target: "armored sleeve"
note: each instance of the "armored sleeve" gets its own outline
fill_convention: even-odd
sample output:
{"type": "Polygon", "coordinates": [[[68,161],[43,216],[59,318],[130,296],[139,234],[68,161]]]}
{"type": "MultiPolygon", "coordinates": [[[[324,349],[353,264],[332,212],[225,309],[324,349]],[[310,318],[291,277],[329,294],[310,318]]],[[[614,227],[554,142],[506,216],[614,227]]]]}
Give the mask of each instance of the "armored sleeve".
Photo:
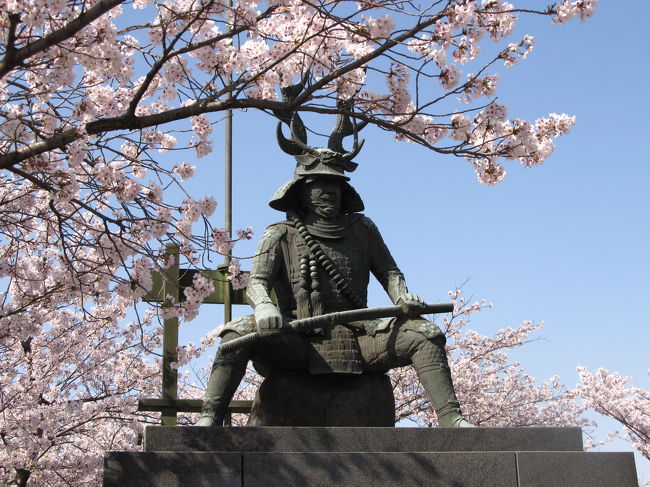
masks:
{"type": "Polygon", "coordinates": [[[375,224],[368,218],[363,216],[361,221],[368,229],[368,253],[370,261],[370,270],[386,291],[393,303],[396,303],[398,297],[408,292],[404,277],[394,260],[379,231],[375,224]]]}
{"type": "Polygon", "coordinates": [[[253,260],[249,283],[246,291],[249,304],[254,308],[259,305],[265,303],[273,303],[270,295],[272,287],[279,274],[282,265],[283,257],[281,249],[281,239],[286,231],[281,225],[271,225],[266,230],[259,242],[257,250],[253,260]]]}

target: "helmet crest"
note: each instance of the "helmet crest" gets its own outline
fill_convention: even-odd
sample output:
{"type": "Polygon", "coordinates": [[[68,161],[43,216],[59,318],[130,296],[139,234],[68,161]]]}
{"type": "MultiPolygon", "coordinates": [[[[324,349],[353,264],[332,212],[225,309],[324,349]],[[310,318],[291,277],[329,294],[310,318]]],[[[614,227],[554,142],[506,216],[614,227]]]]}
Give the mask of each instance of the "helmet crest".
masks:
{"type": "MultiPolygon", "coordinates": [[[[342,178],[342,210],[344,214],[363,211],[364,205],[359,195],[349,183],[345,172],[352,172],[359,166],[352,161],[362,148],[364,141],[358,141],[358,132],[366,126],[367,122],[356,123],[349,118],[353,108],[353,99],[337,101],[339,113],[329,138],[327,147],[313,147],[307,144],[307,130],[298,113],[294,111],[274,111],[275,116],[280,120],[277,126],[276,133],[279,146],[286,153],[294,156],[297,162],[293,179],[282,185],[274,194],[268,204],[273,208],[280,211],[296,210],[300,206],[298,189],[301,182],[310,176],[326,176],[342,178]],[[343,148],[343,139],[350,135],[354,135],[354,146],[349,152],[343,148]],[[289,126],[291,138],[285,137],[282,130],[283,123],[289,126]]],[[[309,73],[305,73],[299,83],[281,89],[284,102],[293,102],[304,89],[309,73]]]]}
{"type": "MultiPolygon", "coordinates": [[[[353,107],[353,99],[337,101],[337,106],[340,110],[329,138],[327,147],[313,147],[307,144],[307,131],[302,120],[297,112],[288,113],[276,112],[276,116],[280,119],[276,131],[279,146],[286,153],[294,156],[297,162],[296,176],[313,174],[336,175],[344,177],[344,172],[352,172],[359,166],[351,160],[360,152],[365,140],[358,141],[358,132],[366,126],[367,122],[352,122],[348,113],[353,107]],[[354,135],[354,146],[349,152],[343,148],[343,138],[354,135]],[[285,137],[282,130],[282,122],[288,124],[291,132],[291,140],[285,137]]],[[[306,76],[299,83],[281,89],[284,101],[290,101],[296,98],[304,87],[306,76]]]]}

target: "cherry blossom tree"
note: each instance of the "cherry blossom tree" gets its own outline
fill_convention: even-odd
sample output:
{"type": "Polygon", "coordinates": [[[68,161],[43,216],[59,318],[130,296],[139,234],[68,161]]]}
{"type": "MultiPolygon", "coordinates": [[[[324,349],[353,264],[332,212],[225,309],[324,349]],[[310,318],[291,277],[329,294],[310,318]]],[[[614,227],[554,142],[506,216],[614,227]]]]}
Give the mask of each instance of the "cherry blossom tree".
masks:
{"type": "MultiPolygon", "coordinates": [[[[295,0],[223,2],[219,0],[149,1],[95,0],[0,0],[0,275],[2,307],[0,314],[0,483],[23,485],[96,485],[102,450],[133,448],[143,422],[154,420],[135,411],[135,397],[153,395],[159,381],[160,318],[175,315],[188,321],[194,317],[203,297],[211,292],[211,282],[199,274],[181,304],[168,297],[159,309],[133,310],[133,321],[124,313],[152,287],[151,269],[163,271],[171,264],[163,249],[168,242],[179,244],[184,265],[207,269],[215,255],[230,252],[236,240],[251,237],[247,229],[232,237],[209,221],[217,203],[213,197],[187,194],[182,184],[196,173],[192,161],[213,151],[212,128],[224,110],[257,109],[282,117],[294,111],[334,114],[344,112],[360,123],[371,123],[394,134],[396,139],[416,143],[435,152],[465,158],[483,184],[495,184],[505,177],[504,162],[515,161],[526,167],[541,164],[554,150],[554,139],[570,131],[572,116],[551,114],[532,122],[508,117],[505,104],[495,102],[498,78],[493,72],[499,64],[512,67],[527,57],[534,45],[533,37],[510,38],[519,16],[536,14],[560,25],[575,17],[585,20],[592,15],[596,0],[567,1],[523,8],[498,0],[437,0],[421,6],[389,0],[312,2],[295,0]],[[293,98],[281,97],[279,89],[294,83],[303,78],[305,88],[293,98]],[[177,163],[161,163],[161,153],[173,151],[177,163]]],[[[492,339],[471,336],[456,352],[464,367],[493,367],[496,378],[500,367],[514,367],[496,352],[533,331],[528,324],[520,331],[508,331],[492,339]],[[468,351],[478,345],[495,348],[488,359],[468,351]]],[[[566,397],[553,380],[538,395],[547,399],[566,397]]],[[[235,260],[230,269],[233,285],[240,287],[247,283],[235,260]]],[[[543,408],[532,421],[560,421],[560,414],[543,408]]],[[[471,413],[479,421],[498,425],[500,420],[471,413]]]]}

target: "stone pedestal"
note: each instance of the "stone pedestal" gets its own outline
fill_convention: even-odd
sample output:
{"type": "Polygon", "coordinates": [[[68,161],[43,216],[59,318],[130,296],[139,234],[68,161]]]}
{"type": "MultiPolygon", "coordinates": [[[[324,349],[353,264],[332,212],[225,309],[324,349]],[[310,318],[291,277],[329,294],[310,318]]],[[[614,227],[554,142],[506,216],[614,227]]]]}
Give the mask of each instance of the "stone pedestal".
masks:
{"type": "Polygon", "coordinates": [[[360,375],[344,374],[312,375],[306,371],[273,371],[261,384],[253,403],[248,425],[255,426],[371,426],[394,427],[395,408],[393,392],[389,378],[384,374],[366,374],[360,375]]]}
{"type": "Polygon", "coordinates": [[[633,453],[586,453],[582,451],[582,437],[580,428],[477,428],[473,429],[344,427],[213,427],[148,427],[145,432],[144,452],[109,452],[105,454],[104,487],[191,487],[214,486],[262,487],[287,486],[360,486],[513,487],[638,487],[633,453]]]}

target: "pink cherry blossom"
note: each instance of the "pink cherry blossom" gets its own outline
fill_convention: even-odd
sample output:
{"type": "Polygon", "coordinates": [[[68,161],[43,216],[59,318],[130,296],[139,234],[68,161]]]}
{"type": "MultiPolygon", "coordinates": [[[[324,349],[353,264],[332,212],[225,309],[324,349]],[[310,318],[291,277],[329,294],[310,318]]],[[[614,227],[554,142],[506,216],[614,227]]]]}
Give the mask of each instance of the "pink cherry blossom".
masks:
{"type": "Polygon", "coordinates": [[[457,67],[453,64],[449,64],[442,68],[439,77],[439,81],[441,85],[444,89],[449,89],[453,88],[457,85],[460,76],[460,72],[457,67]]]}
{"type": "Polygon", "coordinates": [[[236,232],[239,239],[243,239],[248,240],[252,239],[254,232],[253,233],[253,228],[249,226],[245,229],[238,229],[236,232]]]}
{"type": "Polygon", "coordinates": [[[221,254],[227,254],[234,246],[234,242],[231,238],[230,234],[223,228],[213,229],[212,234],[213,244],[216,251],[221,254]]]}
{"type": "Polygon", "coordinates": [[[192,178],[195,174],[196,170],[196,166],[190,164],[186,162],[182,162],[181,164],[176,165],[172,168],[174,172],[178,174],[183,181],[192,178]]]}
{"type": "Polygon", "coordinates": [[[248,284],[250,278],[248,273],[241,271],[241,266],[239,258],[232,258],[228,268],[228,275],[227,279],[235,290],[240,289],[244,289],[248,284]]]}

